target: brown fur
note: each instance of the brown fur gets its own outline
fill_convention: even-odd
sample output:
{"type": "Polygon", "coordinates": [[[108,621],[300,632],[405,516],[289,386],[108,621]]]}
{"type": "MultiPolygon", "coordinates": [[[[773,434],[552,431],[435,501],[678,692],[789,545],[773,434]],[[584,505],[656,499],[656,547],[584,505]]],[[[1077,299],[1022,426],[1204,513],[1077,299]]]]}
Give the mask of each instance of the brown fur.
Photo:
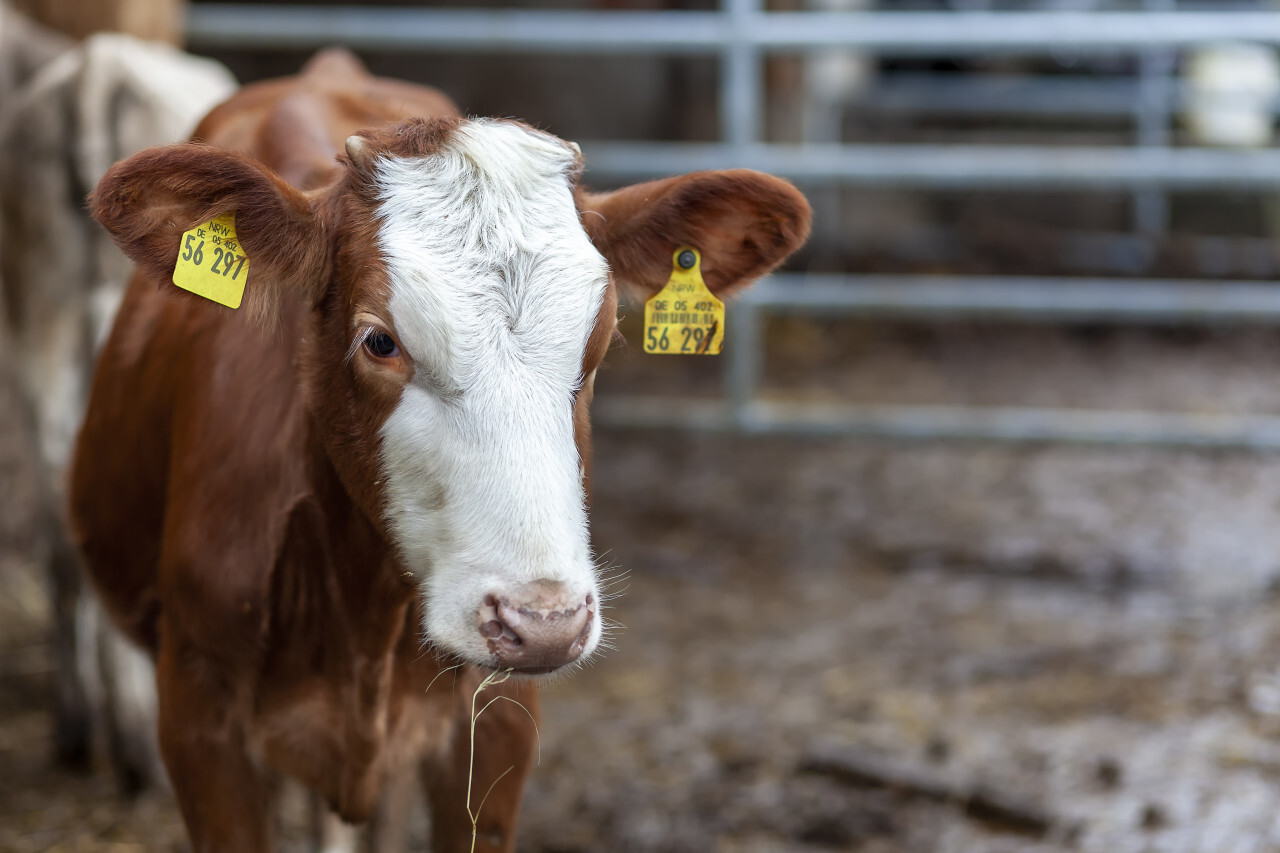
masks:
{"type": "MultiPolygon", "coordinates": [[[[418,596],[390,542],[382,514],[379,432],[415,367],[407,357],[395,371],[373,370],[360,355],[347,359],[356,316],[386,317],[389,288],[375,241],[374,200],[364,157],[335,156],[347,136],[359,130],[371,152],[424,157],[446,141],[460,120],[437,92],[370,77],[347,55],[326,53],[295,78],[250,86],[208,116],[195,135],[204,142],[149,150],[112,168],[93,196],[93,213],[139,266],[99,364],[73,466],[69,509],[92,578],[115,621],[156,655],[162,751],[196,851],[271,850],[268,810],[272,773],[287,773],[319,792],[345,820],[364,820],[375,810],[384,781],[417,764],[430,795],[436,851],[467,849],[472,830],[465,808],[469,698],[483,674],[470,666],[440,675],[448,662],[420,649],[418,596]],[[202,220],[231,209],[253,270],[239,314],[169,287],[180,233],[202,220]]],[[[774,266],[804,238],[809,208],[788,184],[751,173],[710,173],[584,198],[609,221],[588,224],[588,231],[622,278],[643,287],[660,287],[674,245],[689,241],[702,248],[709,282],[724,289],[774,266]]],[[[506,773],[485,804],[477,850],[512,850],[520,793],[533,751],[534,724],[521,709],[502,701],[488,711],[477,731],[476,792],[506,773]]],[[[584,356],[584,373],[600,365],[612,334],[616,300],[611,288],[584,356]]],[[[575,408],[579,452],[589,465],[589,388],[582,389],[575,408]]],[[[537,713],[536,692],[528,682],[494,687],[537,713]]]]}

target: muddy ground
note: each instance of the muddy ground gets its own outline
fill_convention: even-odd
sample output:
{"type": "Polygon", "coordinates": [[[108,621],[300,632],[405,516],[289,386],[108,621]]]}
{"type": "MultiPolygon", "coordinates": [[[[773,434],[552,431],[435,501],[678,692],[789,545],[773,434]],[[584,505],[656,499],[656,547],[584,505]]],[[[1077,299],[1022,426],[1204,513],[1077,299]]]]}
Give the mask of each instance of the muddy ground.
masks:
{"type": "MultiPolygon", "coordinates": [[[[1236,552],[1270,549],[1260,532],[1280,510],[1257,484],[1275,479],[1276,459],[1247,455],[1190,456],[1175,452],[949,447],[602,431],[597,436],[594,524],[598,548],[630,573],[610,615],[623,625],[614,650],[580,673],[543,691],[542,762],[529,783],[519,849],[536,853],[847,850],[886,853],[1045,851],[1242,853],[1280,849],[1280,598],[1265,582],[1276,558],[1267,553],[1231,594],[1209,594],[1160,561],[1199,563],[1203,573],[1231,576],[1236,552]],[[1209,524],[1227,541],[1220,549],[1133,546],[1153,511],[1163,520],[1154,541],[1209,524]],[[1116,528],[1038,497],[1064,489],[1116,528]],[[1203,486],[1204,507],[1170,500],[1185,479],[1203,486]],[[1248,517],[1228,498],[1242,494],[1258,505],[1248,517]],[[1017,524],[989,515],[1002,501],[1017,524]]],[[[30,457],[10,388],[0,386],[0,851],[182,850],[181,827],[165,794],[122,801],[107,775],[79,776],[51,769],[44,703],[51,666],[39,578],[33,572],[30,457]]],[[[630,376],[631,355],[600,383],[651,391],[666,375],[630,376]]],[[[1252,343],[1266,362],[1280,342],[1265,336],[1252,343]]],[[[910,386],[881,379],[880,397],[910,386]]],[[[1137,392],[1160,393],[1160,383],[1136,383],[1137,392]]],[[[700,390],[697,376],[679,390],[700,390]]]]}

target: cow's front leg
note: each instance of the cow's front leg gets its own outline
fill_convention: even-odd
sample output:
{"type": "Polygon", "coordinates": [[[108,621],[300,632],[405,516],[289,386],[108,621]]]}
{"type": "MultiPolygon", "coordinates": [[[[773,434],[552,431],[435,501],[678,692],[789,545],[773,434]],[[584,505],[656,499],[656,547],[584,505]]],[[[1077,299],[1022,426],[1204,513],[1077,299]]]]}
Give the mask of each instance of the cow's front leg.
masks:
{"type": "Polygon", "coordinates": [[[270,820],[273,788],[248,758],[243,728],[235,713],[232,683],[213,661],[184,640],[168,619],[162,631],[157,668],[160,748],[195,853],[269,853],[272,849],[270,820]]]}
{"type": "Polygon", "coordinates": [[[465,689],[467,701],[459,703],[460,719],[456,722],[450,746],[439,759],[426,761],[423,767],[423,782],[427,792],[431,814],[432,850],[441,853],[466,853],[473,849],[479,853],[509,853],[515,849],[515,833],[524,783],[537,753],[536,724],[539,711],[536,687],[529,683],[510,681],[487,687],[475,697],[474,754],[472,734],[472,694],[476,681],[459,678],[459,690],[465,689]],[[472,848],[473,827],[477,841],[472,848]]]}

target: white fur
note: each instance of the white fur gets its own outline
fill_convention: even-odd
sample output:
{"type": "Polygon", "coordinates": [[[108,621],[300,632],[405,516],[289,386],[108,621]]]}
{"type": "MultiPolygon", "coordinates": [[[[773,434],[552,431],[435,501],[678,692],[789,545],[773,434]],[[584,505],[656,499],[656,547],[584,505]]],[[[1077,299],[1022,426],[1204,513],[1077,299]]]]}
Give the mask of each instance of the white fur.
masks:
{"type": "Polygon", "coordinates": [[[344,822],[336,815],[326,810],[321,820],[319,844],[320,853],[356,853],[359,849],[359,832],[357,828],[344,822]]]}
{"type": "Polygon", "coordinates": [[[107,739],[114,742],[113,760],[117,770],[127,769],[137,774],[147,787],[169,787],[168,776],[159,749],[157,737],[158,700],[155,683],[155,666],[151,657],[117,630],[105,613],[95,593],[86,588],[76,603],[76,670],[94,719],[105,723],[107,739]]]}
{"type": "MultiPolygon", "coordinates": [[[[607,264],[589,241],[578,219],[569,178],[576,157],[566,143],[512,123],[474,119],[461,126],[443,152],[421,159],[382,158],[377,165],[381,195],[380,245],[391,278],[390,312],[400,346],[415,362],[415,375],[382,431],[387,516],[403,557],[422,585],[427,601],[425,625],[430,640],[474,662],[492,662],[478,629],[477,614],[484,598],[540,578],[563,583],[565,608],[599,594],[588,538],[585,503],[572,420],[574,394],[582,382],[581,361],[607,286],[607,264]]],[[[597,645],[601,620],[596,617],[584,657],[597,645]]]]}

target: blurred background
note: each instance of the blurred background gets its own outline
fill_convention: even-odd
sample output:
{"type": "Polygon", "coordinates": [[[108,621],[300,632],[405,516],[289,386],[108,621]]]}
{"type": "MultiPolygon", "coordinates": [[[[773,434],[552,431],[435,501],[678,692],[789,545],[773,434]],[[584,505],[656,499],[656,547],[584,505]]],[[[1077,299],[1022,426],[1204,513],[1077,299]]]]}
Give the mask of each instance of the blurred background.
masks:
{"type": "Polygon", "coordinates": [[[126,266],[84,218],[79,202],[111,161],[146,145],[180,138],[234,83],[293,73],[320,46],[346,43],[377,73],[438,86],[470,114],[516,116],[582,145],[593,189],[701,168],[750,166],[795,180],[816,210],[813,239],[784,269],[731,304],[725,354],[718,359],[644,356],[634,305],[597,385],[593,524],[597,550],[628,573],[616,652],[543,693],[542,758],[525,796],[521,851],[1266,851],[1280,849],[1280,160],[1273,143],[1280,92],[1280,9],[1269,2],[1146,0],[766,0],[348,5],[157,0],[10,0],[0,16],[0,267],[6,299],[0,384],[0,850],[184,850],[179,819],[163,791],[123,797],[100,757],[89,774],[58,767],[47,709],[59,658],[49,630],[60,614],[43,567],[58,547],[43,533],[96,337],[108,321],[126,266]],[[147,87],[159,75],[187,75],[182,98],[164,100],[147,87]],[[180,47],[195,59],[93,32],[111,30],[180,47]]]}

